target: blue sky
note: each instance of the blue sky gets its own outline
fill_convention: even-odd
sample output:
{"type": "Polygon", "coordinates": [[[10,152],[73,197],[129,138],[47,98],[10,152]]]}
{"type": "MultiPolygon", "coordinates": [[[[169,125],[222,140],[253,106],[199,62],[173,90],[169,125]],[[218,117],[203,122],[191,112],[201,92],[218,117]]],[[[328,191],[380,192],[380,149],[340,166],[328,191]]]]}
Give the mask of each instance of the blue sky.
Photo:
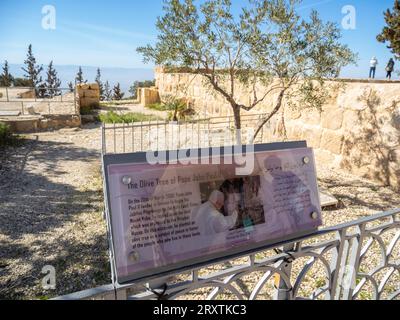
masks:
{"type": "MultiPolygon", "coordinates": [[[[135,51],[137,47],[155,41],[157,33],[155,26],[157,16],[162,15],[162,0],[115,0],[111,1],[99,0],[0,0],[0,63],[6,59],[11,63],[22,64],[26,54],[26,49],[29,43],[33,44],[34,52],[40,64],[47,64],[52,59],[56,65],[85,65],[89,66],[135,68],[152,67],[151,65],[143,65],[141,57],[135,51]],[[53,5],[56,10],[56,30],[44,30],[41,25],[43,16],[42,9],[46,5],[53,5]]],[[[353,5],[356,10],[356,30],[343,30],[343,42],[348,44],[354,51],[359,53],[359,67],[347,67],[341,76],[363,77],[368,74],[369,62],[372,55],[376,55],[380,62],[378,77],[383,77],[385,64],[391,55],[385,45],[377,42],[376,37],[384,25],[383,11],[393,6],[394,0],[305,0],[299,7],[299,14],[308,15],[311,9],[317,9],[324,20],[336,21],[340,26],[343,18],[342,9],[345,5],[353,5]]],[[[244,1],[233,0],[235,8],[239,8],[244,1]]]]}

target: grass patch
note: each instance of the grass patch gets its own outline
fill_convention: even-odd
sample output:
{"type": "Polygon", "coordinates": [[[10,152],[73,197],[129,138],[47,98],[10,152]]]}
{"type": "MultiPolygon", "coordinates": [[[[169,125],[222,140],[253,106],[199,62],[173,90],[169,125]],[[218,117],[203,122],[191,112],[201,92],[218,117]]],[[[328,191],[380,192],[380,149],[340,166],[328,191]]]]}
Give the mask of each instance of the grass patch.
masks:
{"type": "Polygon", "coordinates": [[[99,118],[101,122],[110,124],[111,123],[128,123],[139,122],[163,120],[161,118],[153,115],[145,115],[141,113],[133,113],[121,114],[117,113],[114,111],[110,111],[105,114],[100,114],[99,118]]]}
{"type": "Polygon", "coordinates": [[[132,104],[136,102],[136,101],[130,98],[128,99],[119,100],[107,101],[101,101],[100,103],[100,107],[110,107],[115,106],[124,105],[132,103],[132,104]]]}
{"type": "Polygon", "coordinates": [[[146,106],[146,108],[157,111],[169,111],[173,110],[173,106],[169,104],[157,103],[156,103],[146,106]]]}

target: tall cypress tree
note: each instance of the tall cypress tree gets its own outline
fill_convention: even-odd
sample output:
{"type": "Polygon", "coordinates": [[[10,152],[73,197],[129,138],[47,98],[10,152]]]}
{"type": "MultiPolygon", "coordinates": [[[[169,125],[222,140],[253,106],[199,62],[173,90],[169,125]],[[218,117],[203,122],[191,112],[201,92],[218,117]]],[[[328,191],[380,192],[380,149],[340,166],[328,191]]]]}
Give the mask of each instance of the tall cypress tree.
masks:
{"type": "Polygon", "coordinates": [[[104,93],[104,86],[101,80],[101,72],[99,67],[97,70],[97,73],[95,81],[98,84],[99,88],[100,95],[100,99],[102,102],[105,98],[104,93]]]}
{"type": "Polygon", "coordinates": [[[47,96],[51,98],[52,98],[61,94],[61,91],[59,90],[61,86],[61,81],[58,77],[58,76],[57,72],[53,66],[53,61],[51,61],[48,67],[47,72],[47,76],[45,84],[46,86],[47,96]]]}
{"type": "Polygon", "coordinates": [[[27,58],[24,62],[25,66],[21,69],[25,72],[25,78],[29,80],[31,86],[36,88],[40,87],[39,86],[42,82],[42,78],[40,75],[43,70],[42,66],[37,64],[36,62],[36,58],[34,57],[32,49],[32,45],[30,44],[28,48],[28,51],[27,58]]]}
{"type": "Polygon", "coordinates": [[[69,82],[68,84],[69,92],[72,93],[74,92],[74,86],[72,82],[69,82]]]}
{"type": "Polygon", "coordinates": [[[384,14],[387,26],[383,27],[382,33],[377,36],[377,41],[384,43],[388,43],[388,47],[392,52],[396,58],[400,60],[400,0],[395,0],[394,6],[392,12],[389,8],[384,14]]]}
{"type": "Polygon", "coordinates": [[[120,84],[121,83],[116,83],[118,84],[114,86],[113,91],[113,99],[116,100],[122,100],[122,99],[124,95],[125,94],[121,91],[120,84]]]}
{"type": "Polygon", "coordinates": [[[104,88],[104,96],[106,101],[108,101],[112,100],[112,91],[110,87],[110,85],[108,81],[106,81],[104,88]]]}
{"type": "Polygon", "coordinates": [[[86,83],[87,81],[88,80],[84,80],[83,76],[83,72],[81,67],[79,67],[79,69],[75,79],[76,79],[76,83],[79,84],[86,83]]]}
{"type": "Polygon", "coordinates": [[[13,83],[14,79],[12,75],[10,74],[9,70],[8,61],[6,60],[3,67],[3,72],[0,76],[0,86],[3,87],[10,87],[13,83]]]}

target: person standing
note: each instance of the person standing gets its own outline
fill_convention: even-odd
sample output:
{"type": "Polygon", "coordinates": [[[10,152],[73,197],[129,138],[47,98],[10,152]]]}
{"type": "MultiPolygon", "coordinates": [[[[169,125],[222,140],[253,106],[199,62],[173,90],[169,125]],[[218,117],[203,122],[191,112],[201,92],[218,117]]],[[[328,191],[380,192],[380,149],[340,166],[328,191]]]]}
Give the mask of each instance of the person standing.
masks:
{"type": "Polygon", "coordinates": [[[392,73],[394,70],[395,63],[393,59],[391,57],[387,65],[386,69],[387,73],[386,78],[390,80],[391,80],[392,73]]]}
{"type": "Polygon", "coordinates": [[[376,68],[378,64],[378,61],[376,57],[375,56],[373,57],[372,58],[370,62],[370,69],[369,78],[370,78],[374,79],[375,77],[376,72],[376,68]]]}

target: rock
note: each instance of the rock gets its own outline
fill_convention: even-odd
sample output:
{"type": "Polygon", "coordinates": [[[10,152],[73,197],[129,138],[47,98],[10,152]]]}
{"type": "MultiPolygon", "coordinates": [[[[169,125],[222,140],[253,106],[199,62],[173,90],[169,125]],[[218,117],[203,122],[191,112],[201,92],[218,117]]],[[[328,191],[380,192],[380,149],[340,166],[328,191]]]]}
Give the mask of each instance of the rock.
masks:
{"type": "Polygon", "coordinates": [[[322,149],[329,151],[337,155],[341,155],[342,149],[344,138],[343,134],[339,133],[336,132],[331,130],[325,129],[323,132],[320,145],[322,149]]]}
{"type": "Polygon", "coordinates": [[[321,119],[321,124],[323,128],[334,130],[338,130],[342,127],[343,119],[343,110],[337,108],[335,109],[331,109],[325,110],[322,112],[321,119]]]}
{"type": "Polygon", "coordinates": [[[321,142],[322,131],[320,128],[316,127],[306,127],[308,128],[303,128],[302,133],[302,138],[307,141],[308,145],[313,148],[316,149],[320,148],[321,142]]]}

